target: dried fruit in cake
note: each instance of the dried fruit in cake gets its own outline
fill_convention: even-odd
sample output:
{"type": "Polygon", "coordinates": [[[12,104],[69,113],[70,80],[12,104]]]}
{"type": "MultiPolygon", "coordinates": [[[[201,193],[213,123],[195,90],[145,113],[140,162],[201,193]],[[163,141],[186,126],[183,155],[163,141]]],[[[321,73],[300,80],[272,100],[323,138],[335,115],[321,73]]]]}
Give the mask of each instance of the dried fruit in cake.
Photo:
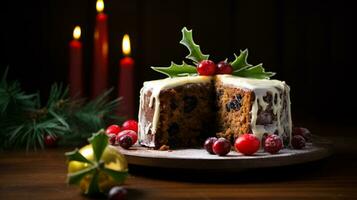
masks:
{"type": "Polygon", "coordinates": [[[305,141],[307,142],[311,142],[312,138],[312,134],[311,133],[307,128],[301,127],[294,127],[293,130],[292,134],[295,135],[302,135],[300,136],[304,137],[305,141]]]}
{"type": "Polygon", "coordinates": [[[106,130],[106,134],[109,135],[109,134],[113,134],[117,135],[121,130],[120,126],[113,124],[115,125],[110,125],[106,130]]]}
{"type": "Polygon", "coordinates": [[[216,72],[216,65],[213,61],[209,60],[204,60],[202,61],[201,61],[197,67],[197,71],[199,75],[210,76],[214,75],[216,72]]]}
{"type": "Polygon", "coordinates": [[[131,137],[133,145],[134,144],[137,142],[138,138],[137,133],[132,130],[124,130],[120,132],[117,136],[119,138],[125,135],[129,135],[127,136],[131,137]]]}
{"type": "Polygon", "coordinates": [[[129,149],[133,144],[133,142],[132,138],[128,135],[124,135],[120,137],[117,137],[118,144],[123,148],[125,149],[129,149]]]}
{"type": "Polygon", "coordinates": [[[138,122],[135,120],[129,120],[125,121],[122,125],[122,130],[132,130],[136,132],[138,132],[138,122]]]}
{"type": "Polygon", "coordinates": [[[212,147],[213,151],[216,155],[223,156],[227,155],[230,151],[231,149],[231,145],[229,141],[227,139],[223,138],[220,138],[218,139],[214,142],[212,147]]]}
{"type": "Polygon", "coordinates": [[[259,150],[260,146],[260,142],[258,138],[252,134],[248,134],[246,133],[237,138],[235,142],[235,147],[237,151],[245,155],[251,155],[255,153],[259,150]]]}
{"type": "Polygon", "coordinates": [[[226,61],[222,61],[218,63],[217,66],[216,74],[232,74],[233,70],[232,66],[227,62],[226,61]]]}
{"type": "Polygon", "coordinates": [[[207,138],[204,144],[204,147],[208,153],[213,154],[214,154],[213,149],[213,145],[217,140],[217,138],[215,137],[211,137],[207,138]]]}
{"type": "Polygon", "coordinates": [[[306,145],[306,140],[300,135],[297,135],[293,136],[293,137],[291,141],[291,144],[294,149],[301,149],[305,147],[306,145]]]}
{"type": "Polygon", "coordinates": [[[266,138],[264,142],[264,146],[263,146],[265,151],[271,154],[275,154],[279,152],[283,147],[283,144],[281,138],[277,135],[273,134],[269,134],[266,138]]]}
{"type": "Polygon", "coordinates": [[[116,186],[112,188],[111,188],[108,194],[108,200],[125,200],[127,195],[127,191],[124,187],[116,186]]]}

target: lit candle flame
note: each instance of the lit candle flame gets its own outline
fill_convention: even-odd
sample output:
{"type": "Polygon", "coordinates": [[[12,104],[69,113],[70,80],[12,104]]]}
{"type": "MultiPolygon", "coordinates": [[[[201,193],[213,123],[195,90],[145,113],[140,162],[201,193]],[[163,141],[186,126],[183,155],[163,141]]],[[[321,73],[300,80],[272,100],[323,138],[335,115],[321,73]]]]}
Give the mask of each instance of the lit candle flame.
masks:
{"type": "Polygon", "coordinates": [[[102,0],[97,0],[96,4],[96,8],[97,12],[102,12],[104,9],[104,1],[102,0]]]}
{"type": "Polygon", "coordinates": [[[81,34],[81,30],[80,26],[76,26],[74,29],[73,34],[73,38],[77,40],[80,38],[81,34]]]}
{"type": "Polygon", "coordinates": [[[123,54],[127,56],[130,55],[131,51],[130,43],[130,39],[128,34],[125,34],[122,41],[122,48],[123,54]]]}

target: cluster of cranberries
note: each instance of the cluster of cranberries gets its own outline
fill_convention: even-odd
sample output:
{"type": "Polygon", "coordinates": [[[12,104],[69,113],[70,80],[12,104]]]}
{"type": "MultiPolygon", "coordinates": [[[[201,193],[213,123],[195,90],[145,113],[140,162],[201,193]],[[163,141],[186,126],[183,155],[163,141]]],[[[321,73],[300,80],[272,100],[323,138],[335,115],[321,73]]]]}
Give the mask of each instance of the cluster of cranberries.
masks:
{"type": "Polygon", "coordinates": [[[136,143],[138,138],[137,134],[138,130],[138,125],[137,121],[133,120],[128,120],[123,123],[121,127],[118,125],[110,125],[106,130],[106,134],[108,135],[109,139],[109,143],[112,145],[119,145],[123,148],[128,149],[134,144],[136,143]]]}
{"type": "Polygon", "coordinates": [[[199,75],[207,76],[211,76],[217,74],[232,74],[233,70],[232,66],[227,62],[226,61],[222,61],[220,62],[216,65],[213,61],[209,60],[204,60],[200,62],[197,67],[197,71],[199,75]]]}
{"type": "MultiPolygon", "coordinates": [[[[235,140],[234,146],[236,150],[244,155],[252,155],[258,151],[260,147],[260,141],[257,137],[252,134],[243,134],[235,140]]],[[[205,141],[204,146],[208,153],[217,155],[222,156],[226,155],[230,152],[231,148],[231,143],[227,139],[223,138],[210,137],[205,141]]],[[[273,134],[265,134],[262,139],[262,146],[265,152],[267,152],[271,154],[275,154],[279,152],[283,147],[283,143],[281,138],[277,135],[273,134]]],[[[299,128],[294,128],[293,133],[293,137],[291,141],[291,144],[294,149],[301,149],[305,147],[307,141],[311,141],[311,134],[309,130],[305,128],[297,127],[299,128]]]]}

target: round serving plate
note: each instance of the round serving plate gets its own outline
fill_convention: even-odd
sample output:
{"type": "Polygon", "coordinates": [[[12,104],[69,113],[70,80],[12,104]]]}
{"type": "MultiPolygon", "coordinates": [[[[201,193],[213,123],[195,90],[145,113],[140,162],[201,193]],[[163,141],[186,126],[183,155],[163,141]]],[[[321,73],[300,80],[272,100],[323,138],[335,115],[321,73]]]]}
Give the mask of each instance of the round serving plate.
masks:
{"type": "Polygon", "coordinates": [[[133,146],[128,151],[118,146],[118,150],[125,155],[129,164],[151,167],[173,168],[190,169],[195,169],[218,170],[216,169],[239,170],[256,168],[273,167],[284,166],[304,163],[319,160],[328,157],[331,153],[331,149],[329,145],[324,145],[308,144],[305,148],[300,150],[290,149],[283,149],[277,154],[272,155],[261,150],[252,156],[245,156],[232,150],[228,155],[224,156],[210,155],[212,154],[207,153],[205,149],[181,149],[164,151],[154,150],[139,146],[133,146]]]}

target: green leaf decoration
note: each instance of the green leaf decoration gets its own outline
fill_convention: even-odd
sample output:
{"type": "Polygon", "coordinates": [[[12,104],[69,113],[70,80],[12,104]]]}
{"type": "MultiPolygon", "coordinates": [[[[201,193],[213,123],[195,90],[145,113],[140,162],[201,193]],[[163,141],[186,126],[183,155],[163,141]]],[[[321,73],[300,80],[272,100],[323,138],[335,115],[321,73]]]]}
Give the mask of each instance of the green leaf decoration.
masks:
{"type": "Polygon", "coordinates": [[[108,136],[106,135],[104,130],[101,130],[97,133],[93,134],[93,135],[90,139],[89,137],[89,142],[91,143],[93,147],[93,151],[96,161],[99,162],[102,155],[105,149],[108,145],[108,136]]]}
{"type": "Polygon", "coordinates": [[[75,150],[70,152],[66,152],[65,155],[66,156],[68,161],[74,161],[83,162],[91,164],[93,164],[92,162],[87,159],[81,154],[80,155],[79,151],[77,147],[75,150]]]}
{"type": "Polygon", "coordinates": [[[183,61],[182,65],[175,64],[174,62],[171,62],[171,65],[168,67],[151,67],[152,69],[156,71],[164,74],[172,78],[173,77],[181,77],[191,75],[196,75],[197,73],[196,67],[191,65],[189,65],[184,62],[183,61]]]}
{"type": "Polygon", "coordinates": [[[182,39],[179,43],[187,47],[189,51],[189,55],[185,57],[191,60],[196,64],[203,60],[207,60],[209,57],[209,55],[206,55],[201,52],[200,47],[200,46],[194,43],[192,35],[192,30],[188,30],[185,26],[182,30],[182,39]]]}
{"type": "Polygon", "coordinates": [[[94,166],[92,167],[90,167],[77,172],[68,174],[67,177],[67,183],[70,184],[79,184],[82,179],[87,175],[91,173],[94,173],[96,170],[94,166]]]}
{"type": "MultiPolygon", "coordinates": [[[[66,157],[69,162],[74,161],[84,163],[89,163],[82,168],[76,169],[79,171],[72,172],[67,175],[67,180],[68,184],[74,184],[79,185],[82,179],[87,179],[84,181],[89,181],[89,185],[88,188],[81,188],[87,190],[82,192],[88,195],[95,195],[104,193],[107,188],[99,188],[99,184],[107,178],[111,178],[117,185],[122,184],[128,175],[128,170],[119,171],[109,168],[112,161],[108,160],[108,158],[102,158],[103,153],[108,147],[108,137],[105,133],[103,129],[92,135],[89,141],[93,150],[94,160],[89,160],[76,149],[73,151],[65,153],[66,157]],[[106,166],[106,162],[109,162],[108,166],[106,166]]],[[[78,164],[76,163],[69,163],[72,164],[78,164]]],[[[91,154],[87,156],[92,156],[91,154]]],[[[107,149],[109,151],[111,149],[107,149]]]]}
{"type": "Polygon", "coordinates": [[[107,168],[104,167],[102,170],[104,172],[108,175],[112,177],[116,182],[121,183],[123,182],[128,175],[128,172],[126,171],[122,171],[124,172],[114,170],[107,168]]]}
{"type": "Polygon", "coordinates": [[[258,65],[244,69],[236,71],[233,72],[233,75],[242,77],[246,77],[260,79],[268,79],[276,74],[273,72],[265,72],[265,70],[262,65],[263,64],[258,64],[258,65]]]}
{"type": "Polygon", "coordinates": [[[87,195],[95,195],[101,193],[100,189],[99,188],[98,182],[99,176],[99,171],[97,170],[95,170],[92,177],[90,184],[87,191],[86,192],[87,195]]]}
{"type": "Polygon", "coordinates": [[[234,61],[230,63],[233,69],[233,71],[240,70],[248,67],[252,65],[248,64],[247,60],[248,54],[248,49],[243,50],[245,51],[240,51],[240,55],[238,56],[235,54],[234,53],[235,59],[234,61]]]}

